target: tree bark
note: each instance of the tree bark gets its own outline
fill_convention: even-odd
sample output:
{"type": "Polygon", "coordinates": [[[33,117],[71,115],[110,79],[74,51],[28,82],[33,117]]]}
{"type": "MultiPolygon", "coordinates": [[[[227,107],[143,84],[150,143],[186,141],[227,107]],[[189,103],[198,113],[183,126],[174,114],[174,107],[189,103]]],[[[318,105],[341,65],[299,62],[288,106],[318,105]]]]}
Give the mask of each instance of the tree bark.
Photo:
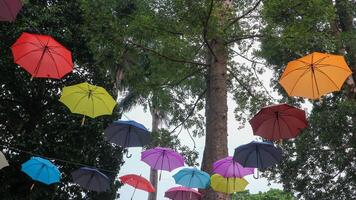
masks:
{"type": "MultiPolygon", "coordinates": [[[[228,155],[227,142],[227,82],[227,48],[222,39],[218,38],[212,40],[210,47],[216,56],[211,56],[211,62],[207,78],[207,82],[208,90],[207,88],[206,117],[206,137],[205,146],[202,164],[202,170],[212,174],[212,164],[216,161],[225,157],[228,155]]],[[[203,191],[204,199],[214,200],[225,199],[225,194],[215,192],[210,189],[207,190],[203,191]]]]}
{"type": "MultiPolygon", "coordinates": [[[[154,169],[151,168],[150,171],[150,181],[153,186],[155,189],[155,191],[150,193],[149,192],[148,200],[155,200],[157,199],[158,183],[158,171],[154,169]]],[[[151,114],[152,118],[152,132],[157,132],[159,127],[160,121],[161,120],[159,114],[159,113],[154,107],[150,109],[151,114]]]]}
{"type": "Polygon", "coordinates": [[[349,65],[353,73],[350,77],[348,81],[348,85],[349,84],[351,88],[349,97],[355,99],[356,97],[355,93],[356,93],[355,83],[356,79],[356,41],[355,37],[354,37],[356,33],[355,26],[353,25],[353,21],[354,17],[352,13],[352,8],[356,6],[354,5],[353,5],[351,1],[345,0],[336,0],[335,2],[336,14],[338,18],[340,30],[344,35],[347,35],[346,40],[345,38],[341,38],[342,42],[343,45],[347,54],[349,65]]]}

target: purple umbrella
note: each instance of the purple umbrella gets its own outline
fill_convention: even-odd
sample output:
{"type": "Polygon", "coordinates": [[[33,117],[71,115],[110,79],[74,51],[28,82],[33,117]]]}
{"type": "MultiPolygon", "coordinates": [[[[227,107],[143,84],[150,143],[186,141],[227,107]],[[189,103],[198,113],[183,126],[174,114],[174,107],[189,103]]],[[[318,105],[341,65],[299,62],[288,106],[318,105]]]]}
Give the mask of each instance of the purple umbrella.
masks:
{"type": "Polygon", "coordinates": [[[165,192],[165,197],[170,199],[173,200],[200,200],[201,198],[201,194],[197,191],[193,189],[180,186],[179,187],[175,187],[171,188],[165,192]]]}
{"type": "Polygon", "coordinates": [[[237,178],[241,178],[247,175],[255,173],[254,172],[254,168],[245,168],[240,164],[238,162],[234,161],[232,156],[229,156],[227,157],[217,161],[213,164],[213,173],[216,173],[226,178],[230,178],[232,177],[237,178]]]}
{"type": "MultiPolygon", "coordinates": [[[[141,153],[141,160],[149,165],[152,169],[159,170],[171,171],[179,167],[184,166],[184,160],[182,156],[180,154],[169,148],[157,147],[156,147],[152,149],[149,149],[141,153]]],[[[161,177],[161,172],[160,175],[159,180],[161,177]]]]}
{"type": "Polygon", "coordinates": [[[20,0],[0,0],[0,21],[15,21],[17,13],[19,12],[22,6],[22,4],[20,0]]]}

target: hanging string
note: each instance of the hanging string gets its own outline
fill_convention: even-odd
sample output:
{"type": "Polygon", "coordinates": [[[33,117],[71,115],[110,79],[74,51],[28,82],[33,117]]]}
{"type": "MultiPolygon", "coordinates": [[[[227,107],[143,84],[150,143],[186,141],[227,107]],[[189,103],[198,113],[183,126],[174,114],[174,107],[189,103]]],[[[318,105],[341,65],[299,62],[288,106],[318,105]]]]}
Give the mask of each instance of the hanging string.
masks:
{"type": "Polygon", "coordinates": [[[131,120],[126,114],[122,113],[122,114],[127,120],[131,120]]]}
{"type": "Polygon", "coordinates": [[[98,169],[98,170],[107,172],[115,174],[119,173],[116,171],[110,170],[102,168],[98,168],[94,166],[90,166],[90,165],[77,162],[61,159],[57,158],[49,157],[37,154],[30,151],[26,151],[18,148],[12,147],[10,145],[6,145],[0,144],[1,147],[12,150],[13,151],[24,153],[29,155],[36,156],[48,159],[49,160],[54,160],[60,162],[69,164],[74,165],[85,167],[98,169]]]}

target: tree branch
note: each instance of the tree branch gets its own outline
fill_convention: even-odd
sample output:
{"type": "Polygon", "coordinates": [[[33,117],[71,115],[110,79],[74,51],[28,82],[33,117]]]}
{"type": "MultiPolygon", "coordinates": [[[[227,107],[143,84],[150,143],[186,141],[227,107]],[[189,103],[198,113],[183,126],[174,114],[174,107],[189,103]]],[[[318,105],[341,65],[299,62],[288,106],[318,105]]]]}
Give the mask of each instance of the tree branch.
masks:
{"type": "Polygon", "coordinates": [[[228,68],[227,71],[231,74],[241,87],[243,87],[244,90],[252,97],[256,99],[258,99],[247,86],[243,84],[241,80],[233,73],[231,69],[228,68]]]}
{"type": "Polygon", "coordinates": [[[245,17],[255,10],[259,5],[262,1],[263,0],[258,0],[258,1],[252,8],[248,10],[240,16],[239,16],[231,21],[225,28],[225,30],[241,19],[245,17]]]}
{"type": "Polygon", "coordinates": [[[238,37],[233,38],[225,42],[227,43],[224,44],[229,44],[239,41],[247,39],[257,38],[261,38],[264,36],[260,34],[255,34],[257,35],[246,35],[238,37]]]}
{"type": "Polygon", "coordinates": [[[148,51],[158,56],[166,59],[173,62],[189,64],[196,65],[205,66],[209,66],[209,64],[205,63],[197,62],[193,61],[189,61],[177,58],[174,58],[160,53],[152,49],[146,47],[142,45],[135,43],[131,41],[127,41],[131,44],[143,50],[148,51]]]}
{"type": "Polygon", "coordinates": [[[174,133],[176,129],[183,125],[194,113],[195,109],[197,106],[200,100],[204,98],[205,92],[206,94],[207,89],[205,89],[198,97],[194,104],[193,103],[193,108],[189,111],[188,115],[180,122],[182,123],[180,123],[171,131],[170,132],[170,133],[174,133]]]}

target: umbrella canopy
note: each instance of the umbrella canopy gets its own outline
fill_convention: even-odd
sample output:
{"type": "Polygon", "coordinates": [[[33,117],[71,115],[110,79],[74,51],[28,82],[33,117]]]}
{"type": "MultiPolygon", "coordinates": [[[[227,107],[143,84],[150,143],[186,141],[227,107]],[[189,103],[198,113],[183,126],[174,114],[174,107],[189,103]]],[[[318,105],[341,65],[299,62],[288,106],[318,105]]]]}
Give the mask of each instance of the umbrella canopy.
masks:
{"type": "Polygon", "coordinates": [[[159,170],[171,171],[179,167],[184,166],[184,159],[180,154],[169,148],[157,147],[156,148],[150,149],[147,150],[141,153],[141,160],[149,165],[152,169],[159,170]]]}
{"type": "Polygon", "coordinates": [[[60,172],[56,166],[51,162],[49,160],[38,157],[32,157],[31,159],[26,162],[22,164],[21,171],[22,171],[31,177],[33,180],[41,182],[48,185],[59,182],[60,180],[60,172]]]}
{"type": "Polygon", "coordinates": [[[343,56],[315,52],[313,53],[288,63],[279,81],[279,82],[288,94],[290,96],[297,96],[304,97],[312,99],[318,99],[323,95],[331,92],[340,90],[344,82],[352,73],[345,60],[343,56]]]}
{"type": "Polygon", "coordinates": [[[203,171],[199,170],[195,168],[186,168],[182,169],[173,176],[173,179],[174,177],[176,183],[189,188],[199,188],[203,189],[208,187],[210,182],[210,178],[209,174],[203,171]]]}
{"type": "Polygon", "coordinates": [[[260,169],[264,169],[269,167],[275,164],[280,162],[282,159],[282,151],[280,148],[276,148],[272,143],[268,142],[260,142],[254,141],[247,144],[243,145],[242,145],[236,148],[234,154],[233,159],[241,164],[242,166],[247,167],[252,167],[260,169]]]}
{"type": "Polygon", "coordinates": [[[73,71],[72,53],[50,36],[44,35],[32,34],[24,32],[11,47],[15,63],[19,65],[28,72],[33,76],[31,77],[60,79],[69,73],[73,71]]]}
{"type": "Polygon", "coordinates": [[[114,108],[116,104],[116,102],[104,88],[98,86],[92,85],[86,82],[83,83],[66,87],[63,88],[62,94],[59,100],[68,107],[72,113],[82,114],[82,115],[91,117],[92,118],[103,115],[111,115],[114,108]]]}
{"type": "Polygon", "coordinates": [[[201,194],[197,191],[193,189],[179,186],[180,187],[175,187],[171,188],[165,192],[165,196],[163,196],[172,200],[200,200],[201,198],[201,194]]]}
{"type": "Polygon", "coordinates": [[[5,156],[1,151],[0,153],[0,169],[1,169],[5,167],[9,166],[9,164],[5,156]]]}
{"type": "Polygon", "coordinates": [[[21,9],[22,8],[22,4],[20,0],[0,0],[0,21],[15,21],[16,17],[18,13],[21,9]]]}
{"type": "Polygon", "coordinates": [[[82,167],[72,172],[71,174],[74,182],[78,184],[82,187],[88,190],[99,192],[104,192],[110,189],[110,180],[107,176],[96,169],[86,167],[82,167]]]}
{"type": "Polygon", "coordinates": [[[254,172],[254,168],[245,168],[237,162],[233,160],[233,157],[229,156],[227,157],[217,161],[213,164],[213,173],[219,174],[220,175],[226,178],[234,177],[235,178],[241,178],[247,175],[255,173],[254,172]]]}
{"type": "Polygon", "coordinates": [[[240,192],[244,191],[248,183],[245,179],[241,178],[226,178],[217,174],[215,174],[211,176],[211,186],[213,189],[215,191],[224,193],[229,194],[236,192],[240,192]]]}
{"type": "Polygon", "coordinates": [[[136,122],[132,120],[125,121],[123,120],[119,120],[114,122],[107,127],[104,132],[105,137],[108,141],[116,144],[119,145],[124,148],[129,147],[141,147],[145,145],[150,143],[151,139],[151,137],[150,133],[146,127],[141,124],[136,122]]]}
{"type": "Polygon", "coordinates": [[[126,175],[119,177],[120,181],[124,184],[127,184],[134,187],[136,189],[138,189],[149,192],[154,192],[155,190],[155,189],[151,183],[148,180],[141,176],[133,174],[129,174],[127,175],[126,175]]]}
{"type": "Polygon", "coordinates": [[[269,106],[263,108],[249,121],[252,127],[254,134],[262,137],[266,139],[275,141],[282,139],[295,138],[300,132],[300,131],[308,126],[306,115],[305,111],[294,107],[287,104],[279,104],[275,105],[269,106]]]}

